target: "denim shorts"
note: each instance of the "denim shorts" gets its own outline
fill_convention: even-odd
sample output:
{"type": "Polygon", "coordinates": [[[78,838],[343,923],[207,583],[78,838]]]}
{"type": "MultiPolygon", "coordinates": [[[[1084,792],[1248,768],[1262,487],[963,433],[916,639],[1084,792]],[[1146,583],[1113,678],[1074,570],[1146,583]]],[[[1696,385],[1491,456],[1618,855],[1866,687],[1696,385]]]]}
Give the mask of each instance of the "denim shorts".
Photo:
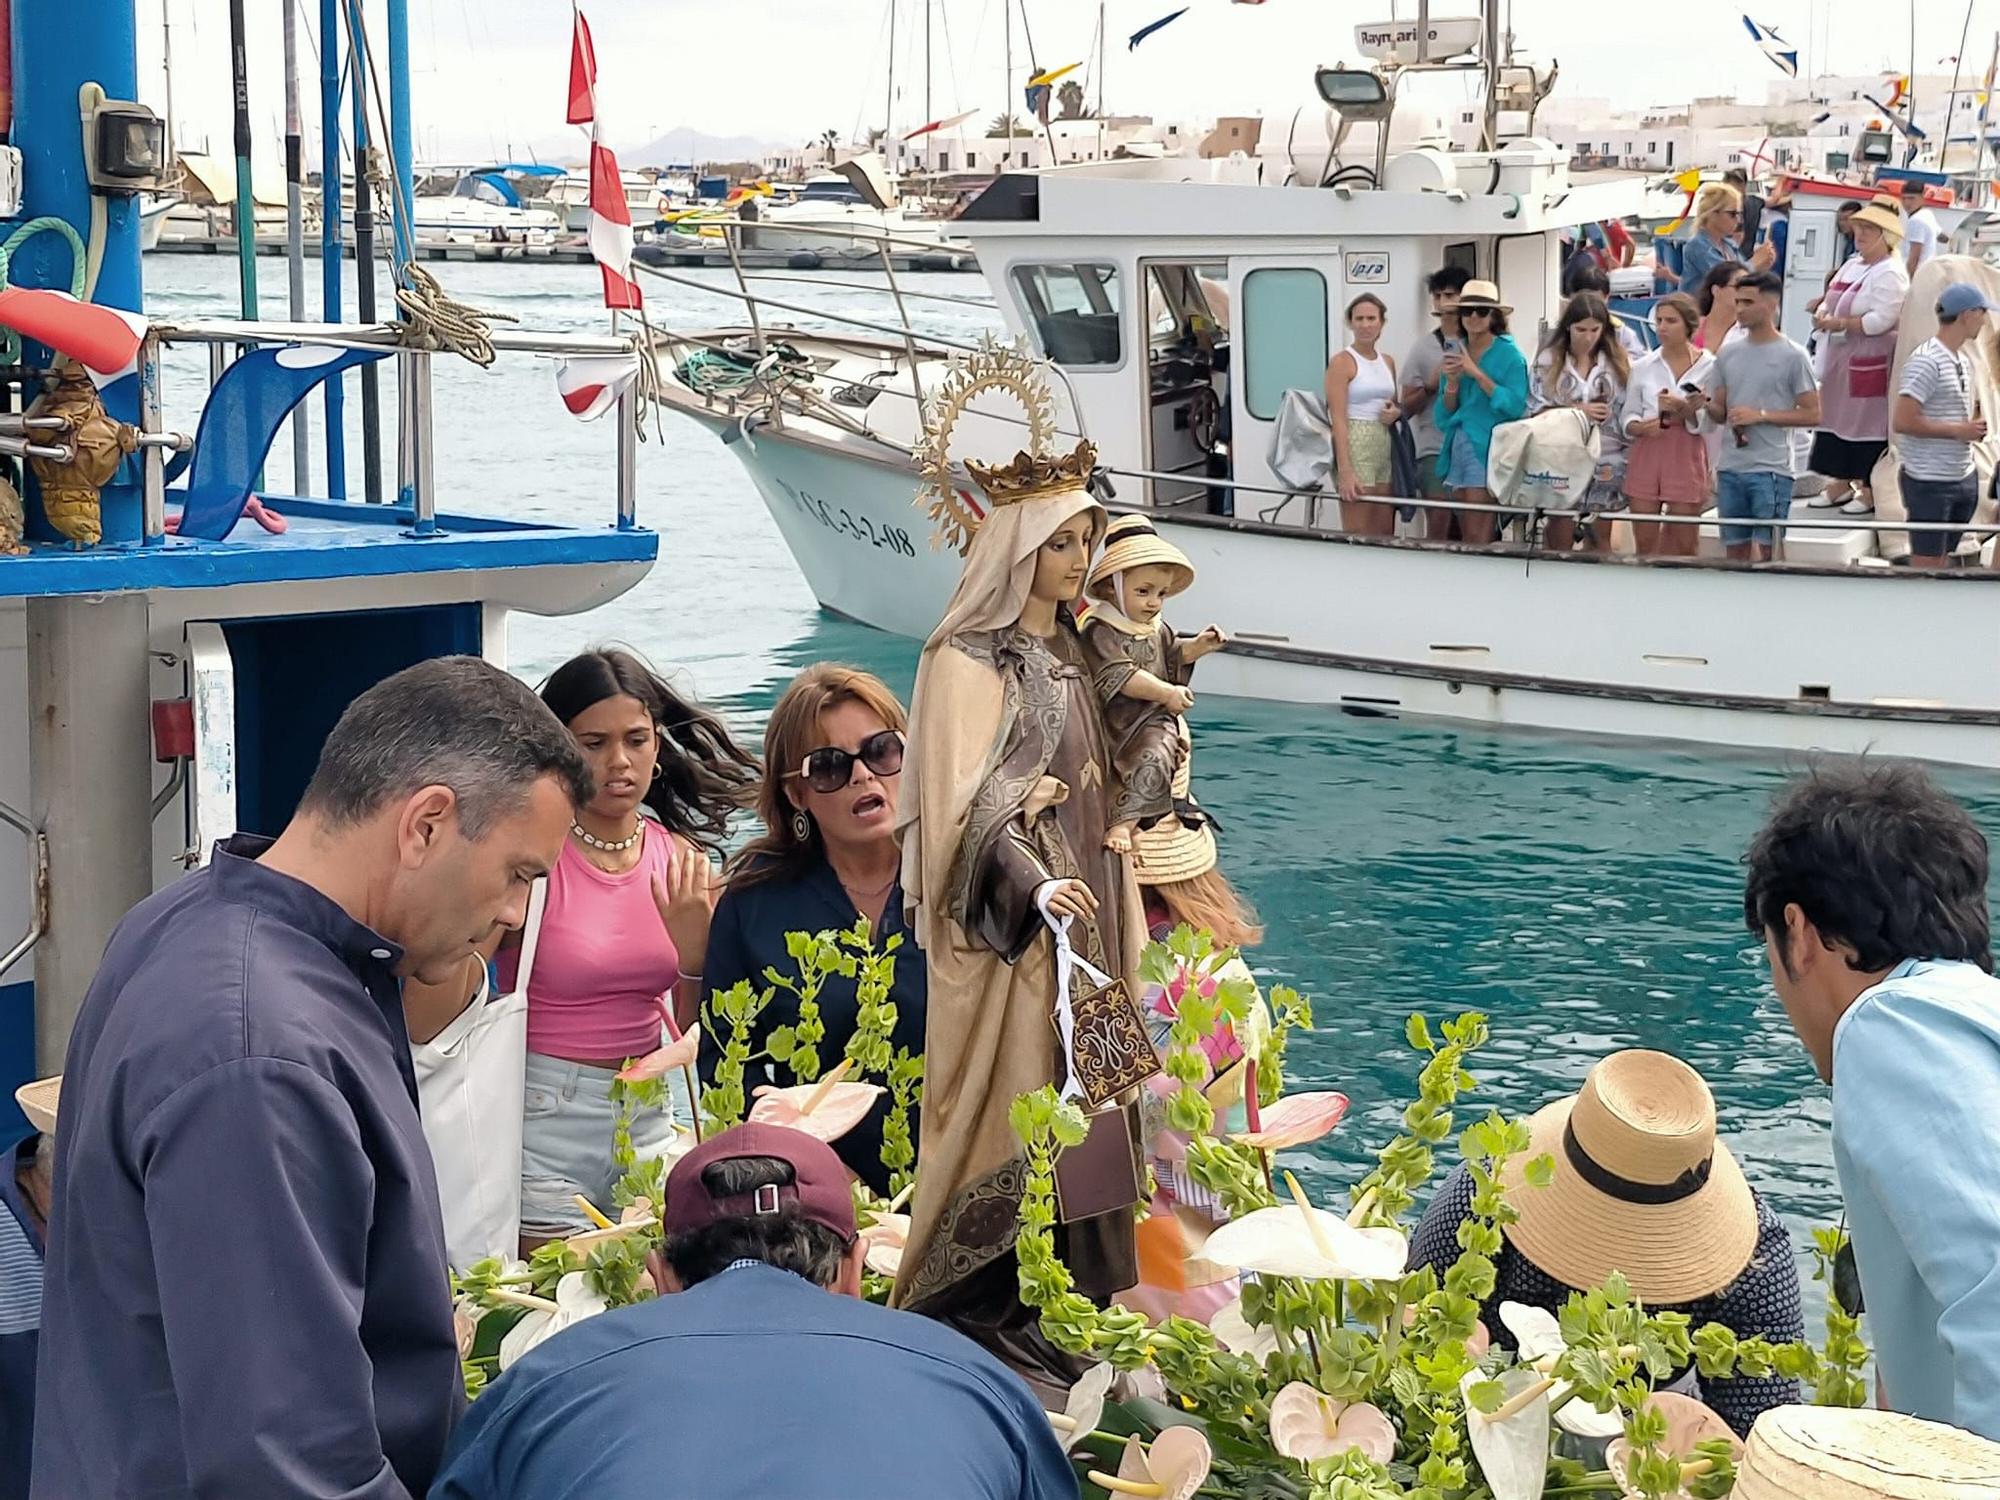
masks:
{"type": "MultiPolygon", "coordinates": [[[[621,1175],[612,1160],[612,1140],[616,1116],[609,1094],[615,1071],[529,1052],[526,1059],[522,1167],[522,1229],[525,1236],[536,1238],[562,1237],[594,1226],[573,1200],[580,1193],[601,1210],[615,1217],[612,1194],[621,1175]]],[[[633,1147],[640,1160],[669,1154],[678,1144],[673,1105],[639,1115],[632,1124],[633,1147]]]]}
{"type": "Polygon", "coordinates": [[[1788,472],[1754,471],[1722,471],[1716,476],[1718,513],[1723,522],[1720,528],[1721,538],[1725,545],[1757,544],[1774,546],[1775,527],[1732,525],[1727,523],[1740,520],[1779,521],[1788,520],[1793,488],[1793,476],[1788,472]]]}
{"type": "Polygon", "coordinates": [[[1476,449],[1462,429],[1453,429],[1447,438],[1445,482],[1452,489],[1486,489],[1488,481],[1486,454],[1476,449]]]}
{"type": "MultiPolygon", "coordinates": [[[[1901,493],[1909,521],[1960,524],[1971,522],[1979,497],[1977,473],[1956,480],[1942,481],[1921,479],[1904,471],[1899,474],[1901,493]]],[[[1930,531],[1916,530],[1909,533],[1912,551],[1919,556],[1944,557],[1956,550],[1963,533],[1958,531],[1930,531]]]]}

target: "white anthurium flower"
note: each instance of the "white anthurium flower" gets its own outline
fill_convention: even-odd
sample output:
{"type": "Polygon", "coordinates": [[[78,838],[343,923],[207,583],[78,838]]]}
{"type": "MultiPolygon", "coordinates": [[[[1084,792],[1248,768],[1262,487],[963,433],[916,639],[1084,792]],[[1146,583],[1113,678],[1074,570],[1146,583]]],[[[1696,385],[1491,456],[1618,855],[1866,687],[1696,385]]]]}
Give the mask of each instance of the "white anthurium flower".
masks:
{"type": "Polygon", "coordinates": [[[1395,1456],[1396,1432],[1393,1423],[1378,1407],[1366,1402],[1345,1402],[1327,1395],[1305,1381],[1287,1383],[1271,1400],[1269,1425],[1274,1447],[1283,1456],[1307,1462],[1336,1457],[1355,1449],[1375,1463],[1386,1464],[1395,1456]]]}
{"type": "Polygon", "coordinates": [[[1209,1328],[1219,1344],[1228,1351],[1255,1359],[1260,1364],[1265,1363],[1279,1348],[1277,1333],[1270,1324],[1254,1327],[1247,1322],[1242,1307],[1242,1299],[1239,1295],[1217,1309],[1209,1318],[1209,1328]]]}
{"type": "Polygon", "coordinates": [[[602,1294],[589,1284],[586,1272],[569,1272],[558,1281],[553,1307],[531,1308],[503,1339],[498,1352],[498,1365],[503,1372],[541,1342],[580,1321],[606,1311],[609,1305],[602,1294]]]}
{"type": "MultiPolygon", "coordinates": [[[[1516,1339],[1522,1364],[1546,1373],[1567,1350],[1557,1317],[1545,1309],[1509,1300],[1499,1306],[1500,1321],[1516,1339]]],[[[1565,1433],[1602,1442],[1623,1433],[1623,1417],[1615,1411],[1600,1411],[1582,1397],[1564,1400],[1569,1388],[1560,1384],[1552,1394],[1552,1400],[1562,1402],[1553,1409],[1554,1420],[1565,1433]]]]}
{"type": "Polygon", "coordinates": [[[1531,1370],[1517,1367],[1493,1378],[1476,1369],[1468,1372],[1461,1381],[1461,1391],[1467,1402],[1466,1418],[1469,1440],[1482,1475],[1495,1500],[1540,1500],[1545,1486],[1551,1444],[1549,1393],[1546,1379],[1531,1370]],[[1484,1415],[1471,1406],[1471,1389],[1490,1378],[1498,1379],[1508,1399],[1494,1415],[1484,1415]],[[1532,1392],[1532,1397],[1517,1405],[1515,1400],[1532,1392]]]}
{"type": "Polygon", "coordinates": [[[1100,1362],[1089,1369],[1071,1387],[1064,1412],[1047,1414],[1066,1453],[1096,1430],[1108,1395],[1118,1372],[1107,1362],[1100,1362]]]}
{"type": "Polygon", "coordinates": [[[1221,1226],[1210,1236],[1201,1252],[1206,1260],[1247,1272],[1322,1280],[1386,1280],[1401,1277],[1408,1261],[1408,1240],[1399,1230],[1385,1227],[1358,1229],[1341,1216],[1312,1206],[1291,1173],[1284,1174],[1295,1203],[1256,1211],[1221,1226]]]}
{"type": "Polygon", "coordinates": [[[868,1269],[879,1275],[894,1278],[899,1274],[902,1255],[910,1232],[911,1218],[907,1214],[884,1212],[876,1215],[873,1223],[861,1230],[861,1236],[866,1246],[865,1263],[868,1269]]]}
{"type": "Polygon", "coordinates": [[[1175,1425],[1162,1429],[1148,1448],[1136,1435],[1128,1438],[1116,1477],[1091,1470],[1089,1481],[1108,1492],[1135,1496],[1143,1500],[1191,1500],[1208,1475],[1212,1464],[1212,1450],[1206,1435],[1195,1428],[1175,1425]]]}

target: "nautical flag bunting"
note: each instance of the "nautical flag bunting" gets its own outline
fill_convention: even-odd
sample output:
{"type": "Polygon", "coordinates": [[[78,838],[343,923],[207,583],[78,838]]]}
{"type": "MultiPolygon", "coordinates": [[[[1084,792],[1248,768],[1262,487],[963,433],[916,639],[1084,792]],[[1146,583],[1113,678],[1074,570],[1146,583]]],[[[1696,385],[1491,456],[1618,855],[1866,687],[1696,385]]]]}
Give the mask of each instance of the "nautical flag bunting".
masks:
{"type": "Polygon", "coordinates": [[[1028,87],[1040,87],[1050,85],[1083,64],[1079,61],[1057,68],[1050,69],[1033,75],[1028,81],[1028,87]]]}
{"type": "Polygon", "coordinates": [[[1994,51],[1982,81],[1979,97],[1978,123],[1983,126],[1990,118],[1991,100],[1995,84],[1996,72],[2000,72],[2000,34],[1996,34],[1994,51]]]}
{"type": "Polygon", "coordinates": [[[905,133],[900,139],[907,141],[931,133],[952,128],[973,118],[979,111],[971,110],[956,115],[931,121],[905,133]]]}
{"type": "Polygon", "coordinates": [[[639,366],[635,355],[579,356],[560,360],[557,369],[558,390],[565,405],[572,414],[585,421],[594,420],[610,410],[637,378],[639,366]]]}
{"type": "Polygon", "coordinates": [[[580,9],[573,5],[574,24],[568,114],[569,123],[590,126],[588,195],[589,217],[588,246],[600,267],[606,307],[616,310],[637,310],[643,306],[642,293],[630,270],[634,239],[630,211],[615,154],[602,141],[602,123],[595,106],[596,65],[589,31],[580,9]]]}
{"type": "Polygon", "coordinates": [[[1132,34],[1128,40],[1128,51],[1135,49],[1142,41],[1170,24],[1186,13],[1190,7],[1184,7],[1148,24],[1132,34]]]}
{"type": "Polygon", "coordinates": [[[135,371],[148,322],[142,315],[106,305],[80,301],[64,291],[38,288],[0,287],[0,325],[78,361],[96,388],[103,389],[135,371]]]}

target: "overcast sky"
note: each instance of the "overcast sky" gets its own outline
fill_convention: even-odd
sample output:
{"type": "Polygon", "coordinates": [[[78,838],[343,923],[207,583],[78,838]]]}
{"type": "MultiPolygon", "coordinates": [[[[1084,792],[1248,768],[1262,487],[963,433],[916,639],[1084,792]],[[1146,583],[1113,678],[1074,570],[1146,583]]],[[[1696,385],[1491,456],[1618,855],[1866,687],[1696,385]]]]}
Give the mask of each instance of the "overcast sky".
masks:
{"type": "MultiPolygon", "coordinates": [[[[588,0],[600,64],[600,102],[614,144],[636,145],[676,126],[779,143],[881,123],[885,108],[888,0],[588,0]]],[[[1260,5],[1194,0],[1187,14],[1128,54],[1124,37],[1177,7],[1181,0],[1109,0],[1108,105],[1112,110],[1178,118],[1290,110],[1311,98],[1311,65],[1352,58],[1354,22],[1415,15],[1412,0],[1372,7],[1343,0],[1268,0],[1260,5]]],[[[561,124],[571,20],[567,0],[409,0],[419,156],[456,159],[579,149],[580,135],[561,124]]],[[[1638,106],[1724,92],[1757,101],[1776,74],[1740,25],[1742,0],[1656,0],[1649,6],[1552,0],[1513,0],[1519,47],[1562,66],[1560,90],[1638,106]]],[[[1877,0],[1753,0],[1757,20],[1776,27],[1822,71],[1851,73],[1906,68],[1912,53],[1907,9],[1877,0]]],[[[932,116],[976,108],[991,116],[1004,104],[1003,0],[933,0],[932,116]]],[[[216,0],[165,0],[172,12],[177,130],[183,145],[229,149],[228,13],[216,0]]],[[[250,24],[251,108],[261,154],[283,129],[279,0],[254,0],[250,24]]],[[[1045,68],[1085,58],[1093,48],[1099,7],[1090,0],[1024,0],[1037,58],[1045,68]]],[[[925,120],[922,35],[925,0],[898,0],[895,128],[904,130],[925,120]]],[[[1920,72],[1957,53],[1966,12],[1942,0],[1922,0],[1914,50],[1920,72]]],[[[162,105],[160,0],[139,0],[141,97],[162,105]]],[[[316,141],[318,0],[301,0],[303,97],[308,142],[316,141]]],[[[1975,0],[1965,71],[1982,74],[2000,17],[2000,0],[1975,0]]],[[[366,0],[374,46],[384,47],[385,0],[366,0]]],[[[1029,56],[1017,11],[1014,38],[1018,86],[1029,56]]],[[[1463,0],[1436,0],[1436,15],[1466,14],[1463,0]]],[[[1094,62],[1076,75],[1097,96],[1094,62]]],[[[1459,80],[1428,85],[1457,97],[1459,80]]]]}

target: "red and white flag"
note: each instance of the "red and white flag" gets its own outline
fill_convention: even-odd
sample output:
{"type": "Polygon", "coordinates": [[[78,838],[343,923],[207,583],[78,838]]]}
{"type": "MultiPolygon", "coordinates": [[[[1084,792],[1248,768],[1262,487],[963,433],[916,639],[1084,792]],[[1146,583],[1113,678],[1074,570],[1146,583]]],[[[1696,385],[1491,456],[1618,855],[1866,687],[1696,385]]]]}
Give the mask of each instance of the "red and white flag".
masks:
{"type": "Polygon", "coordinates": [[[67,293],[49,288],[0,287],[0,324],[77,361],[100,390],[135,371],[148,322],[142,315],[113,307],[79,301],[67,293]]]}
{"type": "Polygon", "coordinates": [[[585,421],[595,420],[611,409],[636,380],[639,368],[636,355],[576,356],[559,361],[556,381],[563,401],[572,414],[585,421]]]}
{"type": "Polygon", "coordinates": [[[620,171],[614,153],[601,142],[602,127],[595,105],[596,61],[590,31],[580,9],[573,6],[574,26],[567,109],[567,122],[591,127],[588,194],[590,218],[587,242],[603,278],[605,306],[619,310],[637,310],[643,306],[642,293],[630,270],[634,238],[629,206],[625,198],[620,171]]]}

